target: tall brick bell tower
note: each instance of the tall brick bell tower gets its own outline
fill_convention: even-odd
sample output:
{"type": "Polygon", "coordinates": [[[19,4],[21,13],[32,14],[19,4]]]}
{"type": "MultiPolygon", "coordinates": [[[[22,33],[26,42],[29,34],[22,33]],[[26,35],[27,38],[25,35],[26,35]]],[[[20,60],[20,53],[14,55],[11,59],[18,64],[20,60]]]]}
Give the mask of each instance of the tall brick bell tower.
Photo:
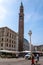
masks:
{"type": "Polygon", "coordinates": [[[19,51],[23,51],[23,46],[24,34],[24,10],[22,2],[21,3],[19,16],[19,27],[18,36],[19,34],[18,39],[18,49],[19,51]]]}

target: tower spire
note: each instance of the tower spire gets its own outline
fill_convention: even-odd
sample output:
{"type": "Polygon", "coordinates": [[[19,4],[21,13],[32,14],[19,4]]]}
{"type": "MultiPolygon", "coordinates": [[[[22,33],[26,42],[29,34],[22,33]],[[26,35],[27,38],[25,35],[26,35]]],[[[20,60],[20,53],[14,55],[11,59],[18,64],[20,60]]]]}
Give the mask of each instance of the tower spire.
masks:
{"type": "Polygon", "coordinates": [[[21,6],[19,7],[23,7],[23,4],[21,0],[21,6]]]}
{"type": "Polygon", "coordinates": [[[20,10],[20,14],[22,12],[23,13],[24,8],[23,7],[23,3],[21,1],[20,10]]]}
{"type": "Polygon", "coordinates": [[[21,1],[21,6],[23,6],[23,3],[21,1]]]}

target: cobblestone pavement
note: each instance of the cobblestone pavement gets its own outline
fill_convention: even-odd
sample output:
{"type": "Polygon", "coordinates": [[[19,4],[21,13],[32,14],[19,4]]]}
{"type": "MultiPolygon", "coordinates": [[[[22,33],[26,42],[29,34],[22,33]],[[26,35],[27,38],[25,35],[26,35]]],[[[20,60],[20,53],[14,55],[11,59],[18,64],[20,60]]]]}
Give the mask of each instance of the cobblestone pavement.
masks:
{"type": "Polygon", "coordinates": [[[22,61],[26,59],[24,58],[0,58],[0,62],[13,62],[22,61]]]}
{"type": "MultiPolygon", "coordinates": [[[[9,59],[5,58],[7,59],[1,59],[0,57],[0,65],[31,65],[31,60],[27,60],[24,58],[15,58],[9,59]]],[[[41,57],[37,65],[43,65],[43,57],[41,57]]]]}

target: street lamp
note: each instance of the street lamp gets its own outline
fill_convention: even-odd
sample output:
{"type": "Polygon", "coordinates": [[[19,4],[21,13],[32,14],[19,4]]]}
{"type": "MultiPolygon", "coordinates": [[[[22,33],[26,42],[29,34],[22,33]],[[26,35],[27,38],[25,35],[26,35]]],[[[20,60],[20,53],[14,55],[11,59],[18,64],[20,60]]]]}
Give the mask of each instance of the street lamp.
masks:
{"type": "Polygon", "coordinates": [[[29,34],[30,38],[30,41],[29,48],[30,46],[29,50],[32,51],[31,48],[31,39],[32,31],[30,30],[28,34],[29,34]]]}

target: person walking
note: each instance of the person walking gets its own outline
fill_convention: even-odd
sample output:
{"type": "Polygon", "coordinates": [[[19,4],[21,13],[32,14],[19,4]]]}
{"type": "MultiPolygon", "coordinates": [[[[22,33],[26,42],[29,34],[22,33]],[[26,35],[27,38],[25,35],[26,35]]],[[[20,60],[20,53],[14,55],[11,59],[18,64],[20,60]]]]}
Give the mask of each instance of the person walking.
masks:
{"type": "Polygon", "coordinates": [[[39,61],[39,54],[37,54],[37,61],[39,61]]]}
{"type": "Polygon", "coordinates": [[[31,65],[35,65],[34,56],[34,54],[32,54],[31,63],[32,61],[31,65]]]}

